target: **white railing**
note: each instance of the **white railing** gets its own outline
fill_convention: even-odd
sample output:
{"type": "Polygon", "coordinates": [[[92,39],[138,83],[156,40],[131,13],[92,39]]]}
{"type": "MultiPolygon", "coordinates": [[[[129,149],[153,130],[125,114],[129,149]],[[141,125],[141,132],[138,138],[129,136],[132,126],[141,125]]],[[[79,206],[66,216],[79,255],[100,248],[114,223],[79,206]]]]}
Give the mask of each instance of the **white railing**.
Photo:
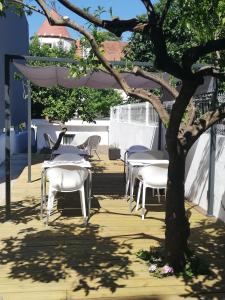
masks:
{"type": "Polygon", "coordinates": [[[120,148],[121,156],[123,158],[124,153],[130,146],[139,144],[155,150],[158,148],[159,143],[158,138],[159,119],[157,114],[150,103],[147,102],[143,103],[130,104],[117,106],[111,108],[110,124],[109,131],[109,146],[115,146],[120,148]]]}
{"type": "Polygon", "coordinates": [[[146,102],[144,103],[140,103],[124,105],[116,106],[111,108],[111,113],[110,120],[112,121],[114,120],[119,122],[123,122],[141,124],[145,124],[147,125],[154,124],[158,123],[159,120],[158,115],[150,103],[146,102]]]}

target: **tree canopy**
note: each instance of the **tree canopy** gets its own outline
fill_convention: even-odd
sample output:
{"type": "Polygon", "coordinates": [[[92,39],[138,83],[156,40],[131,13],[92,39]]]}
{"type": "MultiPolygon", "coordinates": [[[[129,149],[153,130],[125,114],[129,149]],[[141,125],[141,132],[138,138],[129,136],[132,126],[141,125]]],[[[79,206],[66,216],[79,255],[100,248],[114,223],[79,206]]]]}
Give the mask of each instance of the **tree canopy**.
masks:
{"type": "MultiPolygon", "coordinates": [[[[189,47],[194,47],[199,43],[203,43],[210,39],[222,37],[224,36],[225,14],[225,1],[201,1],[201,2],[193,0],[189,1],[180,0],[171,2],[171,6],[163,25],[164,34],[168,52],[172,56],[179,62],[184,51],[189,47]]],[[[150,61],[154,64],[155,57],[154,55],[153,44],[148,34],[136,31],[132,34],[128,45],[126,49],[126,58],[132,61],[150,61]]],[[[200,59],[199,62],[206,63],[212,63],[217,57],[215,53],[210,53],[209,55],[200,59]]],[[[162,0],[156,3],[155,9],[160,14],[161,14],[165,5],[166,0],[162,0]]],[[[220,51],[221,66],[225,61],[225,51],[220,51]]],[[[147,14],[138,17],[140,21],[146,22],[147,18],[147,14]]]]}

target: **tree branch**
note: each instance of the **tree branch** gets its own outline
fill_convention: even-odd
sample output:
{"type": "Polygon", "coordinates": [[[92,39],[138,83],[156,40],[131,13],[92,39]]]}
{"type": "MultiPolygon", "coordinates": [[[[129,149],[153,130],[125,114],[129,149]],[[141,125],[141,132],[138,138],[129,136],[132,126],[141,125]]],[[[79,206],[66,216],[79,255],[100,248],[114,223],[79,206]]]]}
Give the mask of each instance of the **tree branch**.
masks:
{"type": "Polygon", "coordinates": [[[197,61],[200,57],[204,56],[209,53],[222,50],[225,50],[225,38],[222,39],[212,40],[211,40],[205,43],[195,47],[192,47],[186,50],[183,55],[182,58],[182,65],[186,68],[190,68],[191,65],[197,61]]]}
{"type": "MultiPolygon", "coordinates": [[[[174,104],[170,115],[170,119],[169,126],[166,133],[166,137],[167,141],[172,141],[176,144],[178,138],[183,145],[185,144],[185,140],[181,140],[183,139],[183,132],[180,133],[180,126],[186,109],[195,91],[198,86],[199,85],[198,80],[193,80],[189,81],[184,81],[179,94],[174,104]]],[[[167,143],[171,145],[170,146],[173,144],[167,143]]]]}
{"type": "Polygon", "coordinates": [[[142,2],[146,9],[148,17],[150,18],[150,17],[153,13],[155,16],[155,12],[154,7],[151,2],[150,0],[139,0],[142,2]]]}
{"type": "Polygon", "coordinates": [[[149,79],[159,84],[163,87],[171,94],[174,99],[176,99],[179,93],[178,92],[175,88],[168,83],[168,81],[164,80],[165,79],[158,77],[160,76],[156,76],[149,72],[143,70],[138,67],[135,67],[133,70],[135,74],[139,75],[147,79],[149,79]]]}
{"type": "Polygon", "coordinates": [[[113,20],[103,20],[93,15],[78,7],[69,1],[67,0],[58,0],[60,3],[73,12],[77,15],[97,26],[108,30],[116,35],[120,37],[121,36],[123,32],[129,31],[134,32],[132,31],[139,30],[146,24],[140,21],[135,18],[126,20],[121,20],[117,19],[113,20]]]}
{"type": "Polygon", "coordinates": [[[200,70],[195,73],[196,74],[203,76],[211,76],[216,78],[222,81],[225,81],[225,74],[224,72],[220,72],[220,68],[215,67],[211,66],[207,66],[200,69],[200,70]]]}
{"type": "Polygon", "coordinates": [[[169,9],[171,5],[173,0],[167,0],[166,4],[165,5],[160,19],[160,23],[159,23],[161,27],[162,27],[166,17],[169,9]]]}
{"type": "Polygon", "coordinates": [[[160,118],[165,126],[168,126],[169,120],[169,115],[162,103],[159,97],[153,94],[142,89],[131,89],[131,91],[127,94],[130,96],[142,99],[151,103],[153,107],[159,115],[160,118]]]}
{"type": "Polygon", "coordinates": [[[12,0],[7,2],[10,4],[15,4],[13,3],[20,5],[22,6],[20,7],[25,7],[33,11],[45,16],[45,14],[40,10],[33,6],[26,4],[20,0],[12,0]]]}
{"type": "Polygon", "coordinates": [[[212,126],[224,118],[225,118],[225,103],[224,103],[220,105],[220,106],[217,110],[213,111],[209,111],[204,114],[193,123],[192,126],[187,126],[186,130],[183,133],[183,138],[187,140],[187,149],[190,149],[191,147],[198,138],[212,126]]]}

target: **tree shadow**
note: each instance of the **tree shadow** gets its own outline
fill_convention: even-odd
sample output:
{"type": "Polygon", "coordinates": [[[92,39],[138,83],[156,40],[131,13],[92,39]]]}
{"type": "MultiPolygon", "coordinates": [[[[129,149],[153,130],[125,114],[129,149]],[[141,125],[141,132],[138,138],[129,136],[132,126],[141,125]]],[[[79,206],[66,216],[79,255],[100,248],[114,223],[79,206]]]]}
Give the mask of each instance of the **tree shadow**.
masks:
{"type": "MultiPolygon", "coordinates": [[[[23,200],[14,202],[11,203],[11,215],[10,222],[14,223],[15,224],[26,224],[31,221],[34,220],[40,220],[40,201],[41,200],[37,201],[37,198],[31,197],[27,197],[23,200]]],[[[6,222],[5,221],[5,206],[0,206],[0,223],[6,222]]]]}
{"type": "MultiPolygon", "coordinates": [[[[203,192],[204,194],[205,187],[208,181],[209,157],[209,140],[207,140],[204,147],[200,161],[198,165],[198,168],[196,174],[191,181],[192,182],[188,188],[186,187],[186,195],[188,199],[195,199],[195,203],[200,203],[202,196],[203,192]]],[[[193,171],[190,165],[189,169],[189,173],[187,173],[186,179],[186,181],[188,176],[192,176],[193,171]]],[[[196,163],[196,160],[195,162],[193,158],[191,163],[196,163]]],[[[196,147],[196,152],[198,149],[198,147],[196,147]]]]}
{"type": "MultiPolygon", "coordinates": [[[[38,232],[34,229],[30,227],[19,231],[17,235],[3,240],[0,255],[0,260],[3,266],[8,264],[10,269],[8,275],[9,278],[24,280],[29,279],[41,282],[57,282],[62,279],[66,279],[72,276],[73,286],[73,291],[84,290],[87,296],[91,290],[98,290],[102,287],[109,289],[113,293],[118,288],[124,287],[126,285],[117,283],[119,279],[128,279],[135,275],[131,267],[132,262],[129,257],[132,252],[132,245],[129,241],[133,239],[148,238],[154,238],[156,237],[140,234],[133,236],[118,236],[126,238],[123,243],[115,241],[115,237],[102,237],[100,233],[100,226],[96,225],[90,225],[87,227],[80,225],[55,223],[51,226],[52,227],[38,232]]],[[[160,242],[162,240],[156,239],[160,242]]]]}
{"type": "Polygon", "coordinates": [[[224,224],[220,221],[214,221],[210,219],[206,219],[198,222],[196,227],[191,229],[190,246],[194,250],[196,255],[205,263],[209,265],[210,271],[210,275],[202,275],[197,278],[188,278],[183,275],[183,280],[186,286],[186,293],[182,296],[186,298],[193,297],[197,297],[197,299],[220,299],[220,295],[224,297],[225,289],[225,230],[224,224]]]}
{"type": "Polygon", "coordinates": [[[118,197],[123,196],[124,196],[125,192],[125,187],[124,178],[122,173],[97,173],[93,175],[92,188],[93,186],[92,191],[94,195],[117,195],[118,197]]]}

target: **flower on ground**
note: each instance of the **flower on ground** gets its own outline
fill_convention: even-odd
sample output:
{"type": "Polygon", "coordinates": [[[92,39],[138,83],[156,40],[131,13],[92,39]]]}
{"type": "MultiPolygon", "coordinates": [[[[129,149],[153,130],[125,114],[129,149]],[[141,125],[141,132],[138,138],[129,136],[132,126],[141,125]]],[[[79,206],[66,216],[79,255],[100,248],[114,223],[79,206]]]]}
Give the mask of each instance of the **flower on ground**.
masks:
{"type": "Polygon", "coordinates": [[[157,269],[157,265],[155,264],[151,264],[149,267],[149,272],[155,272],[157,269]]]}
{"type": "Polygon", "coordinates": [[[174,273],[174,272],[173,268],[167,265],[166,265],[164,266],[163,266],[162,270],[162,274],[169,275],[174,273]]]}

